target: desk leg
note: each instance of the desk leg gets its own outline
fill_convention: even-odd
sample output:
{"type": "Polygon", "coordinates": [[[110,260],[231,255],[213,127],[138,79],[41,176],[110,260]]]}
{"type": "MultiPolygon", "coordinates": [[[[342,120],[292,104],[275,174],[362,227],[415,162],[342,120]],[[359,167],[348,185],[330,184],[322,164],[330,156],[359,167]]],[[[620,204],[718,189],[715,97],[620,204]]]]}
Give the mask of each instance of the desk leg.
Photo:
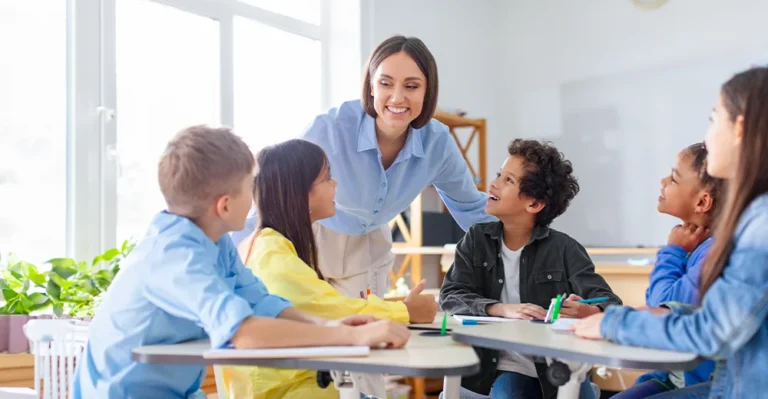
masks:
{"type": "Polygon", "coordinates": [[[579,395],[582,384],[586,378],[588,372],[593,368],[593,364],[589,364],[574,362],[560,360],[559,362],[567,365],[570,370],[570,377],[566,383],[558,388],[558,392],[557,399],[579,399],[579,395]]]}
{"type": "Polygon", "coordinates": [[[360,390],[352,375],[348,372],[344,371],[330,371],[331,375],[334,381],[334,384],[340,394],[339,399],[360,399],[360,390]]]}
{"type": "Polygon", "coordinates": [[[444,376],[443,399],[459,399],[460,395],[461,380],[461,376],[444,376]]]}

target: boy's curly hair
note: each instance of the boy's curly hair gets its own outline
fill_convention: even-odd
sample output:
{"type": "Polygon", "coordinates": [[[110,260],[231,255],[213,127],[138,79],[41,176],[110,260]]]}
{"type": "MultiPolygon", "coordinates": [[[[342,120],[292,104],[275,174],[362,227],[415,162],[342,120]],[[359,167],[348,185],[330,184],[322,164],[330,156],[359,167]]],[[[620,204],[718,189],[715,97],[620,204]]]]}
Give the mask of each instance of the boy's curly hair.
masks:
{"type": "Polygon", "coordinates": [[[536,226],[549,226],[555,218],[563,214],[580,189],[576,178],[572,175],[573,169],[571,162],[550,142],[541,142],[534,140],[515,139],[508,146],[508,155],[520,157],[524,160],[525,174],[520,180],[519,185],[520,193],[545,204],[544,208],[536,215],[536,226]]]}

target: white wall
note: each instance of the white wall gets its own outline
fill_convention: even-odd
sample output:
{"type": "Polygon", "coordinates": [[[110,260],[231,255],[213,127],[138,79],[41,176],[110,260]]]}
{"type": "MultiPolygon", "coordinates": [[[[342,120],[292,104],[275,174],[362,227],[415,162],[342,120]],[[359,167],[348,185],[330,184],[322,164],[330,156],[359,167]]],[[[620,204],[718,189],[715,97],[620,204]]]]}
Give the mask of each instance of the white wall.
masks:
{"type": "MultiPolygon", "coordinates": [[[[505,2],[505,21],[501,24],[503,45],[500,130],[506,133],[490,135],[489,148],[500,148],[510,136],[551,138],[557,142],[567,138],[562,134],[566,130],[574,132],[574,126],[563,127],[565,93],[576,84],[586,84],[588,88],[602,88],[610,81],[617,99],[610,109],[624,118],[618,121],[605,121],[606,125],[620,124],[613,134],[634,136],[611,138],[616,143],[624,143],[625,151],[612,161],[611,173],[595,173],[601,161],[585,161],[584,150],[570,156],[583,164],[575,170],[589,171],[590,176],[580,176],[582,190],[571,209],[554,225],[590,245],[659,245],[664,243],[673,219],[656,214],[654,207],[659,178],[668,171],[676,152],[682,148],[681,139],[687,144],[703,139],[709,107],[716,99],[717,82],[691,80],[695,72],[673,81],[675,87],[639,89],[633,86],[633,76],[650,84],[662,84],[675,74],[668,71],[702,62],[702,71],[720,59],[741,65],[743,56],[755,56],[754,62],[768,62],[768,2],[751,0],[671,0],[661,8],[649,11],[635,8],[629,0],[595,0],[574,2],[539,0],[535,2],[505,2]],[[657,108],[678,109],[681,105],[669,101],[683,101],[697,109],[677,117],[657,108]],[[640,104],[656,111],[643,116],[625,110],[628,103],[640,104]],[[626,87],[626,95],[637,94],[644,98],[621,98],[621,87],[626,87]],[[687,88],[686,93],[675,93],[682,88],[687,88]],[[671,95],[658,98],[661,92],[671,95]],[[629,113],[639,118],[626,118],[629,113]],[[601,226],[585,226],[591,222],[601,226]]],[[[491,151],[489,163],[498,163],[505,157],[502,151],[491,151]]],[[[606,155],[602,148],[594,148],[593,156],[606,155]]],[[[747,62],[736,69],[747,68],[747,62]]]]}
{"type": "MultiPolygon", "coordinates": [[[[529,2],[516,1],[504,2],[504,21],[501,25],[503,47],[501,100],[504,119],[500,122],[502,129],[511,133],[529,136],[555,137],[560,134],[559,86],[565,82],[676,63],[682,60],[768,48],[768,2],[756,0],[671,0],[661,8],[649,11],[635,8],[629,0],[601,0],[579,1],[538,0],[529,2]]],[[[488,146],[500,145],[507,139],[497,134],[488,146]]]]}

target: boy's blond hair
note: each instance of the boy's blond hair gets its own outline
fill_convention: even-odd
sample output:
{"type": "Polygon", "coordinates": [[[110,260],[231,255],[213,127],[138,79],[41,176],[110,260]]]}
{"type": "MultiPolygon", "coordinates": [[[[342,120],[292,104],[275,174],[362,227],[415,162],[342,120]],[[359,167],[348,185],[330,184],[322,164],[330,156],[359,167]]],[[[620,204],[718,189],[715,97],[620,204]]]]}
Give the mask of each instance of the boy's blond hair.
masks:
{"type": "Polygon", "coordinates": [[[232,133],[231,128],[217,128],[199,125],[187,128],[178,133],[168,144],[159,162],[158,177],[160,188],[169,209],[175,213],[190,217],[201,217],[211,204],[222,195],[238,195],[241,190],[242,179],[254,170],[254,158],[249,148],[241,138],[232,133]]]}

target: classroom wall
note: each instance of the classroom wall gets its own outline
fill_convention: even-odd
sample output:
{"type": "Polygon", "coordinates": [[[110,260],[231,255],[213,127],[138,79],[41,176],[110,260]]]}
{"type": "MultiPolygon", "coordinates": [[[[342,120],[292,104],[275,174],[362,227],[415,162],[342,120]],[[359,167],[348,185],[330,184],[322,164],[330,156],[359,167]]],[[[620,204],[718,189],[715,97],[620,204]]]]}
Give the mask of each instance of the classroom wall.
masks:
{"type": "MultiPolygon", "coordinates": [[[[718,84],[733,72],[748,67],[751,62],[768,62],[768,24],[764,23],[768,10],[768,1],[672,0],[657,10],[640,10],[629,1],[603,0],[572,2],[541,0],[534,2],[508,2],[504,4],[505,22],[501,25],[503,41],[500,129],[489,137],[489,148],[501,148],[511,136],[539,137],[554,140],[574,161],[577,175],[582,183],[582,191],[571,206],[571,211],[555,222],[555,227],[571,234],[588,246],[662,246],[675,219],[656,213],[655,206],[660,178],[669,171],[677,153],[683,146],[704,138],[709,110],[716,98],[718,84]]],[[[490,165],[499,164],[504,158],[503,151],[490,151],[490,165]]]]}
{"type": "MultiPolygon", "coordinates": [[[[503,115],[496,128],[509,134],[493,134],[488,142],[491,149],[507,142],[507,136],[517,134],[542,137],[557,137],[561,134],[559,86],[566,82],[664,65],[688,59],[742,51],[752,51],[768,48],[768,25],[764,22],[768,11],[768,2],[749,0],[671,0],[660,9],[645,11],[634,7],[629,0],[596,0],[573,2],[538,0],[534,2],[511,1],[503,3],[504,22],[500,26],[503,44],[501,67],[500,105],[503,115]]],[[[492,154],[490,164],[500,163],[504,154],[492,154]]]]}

